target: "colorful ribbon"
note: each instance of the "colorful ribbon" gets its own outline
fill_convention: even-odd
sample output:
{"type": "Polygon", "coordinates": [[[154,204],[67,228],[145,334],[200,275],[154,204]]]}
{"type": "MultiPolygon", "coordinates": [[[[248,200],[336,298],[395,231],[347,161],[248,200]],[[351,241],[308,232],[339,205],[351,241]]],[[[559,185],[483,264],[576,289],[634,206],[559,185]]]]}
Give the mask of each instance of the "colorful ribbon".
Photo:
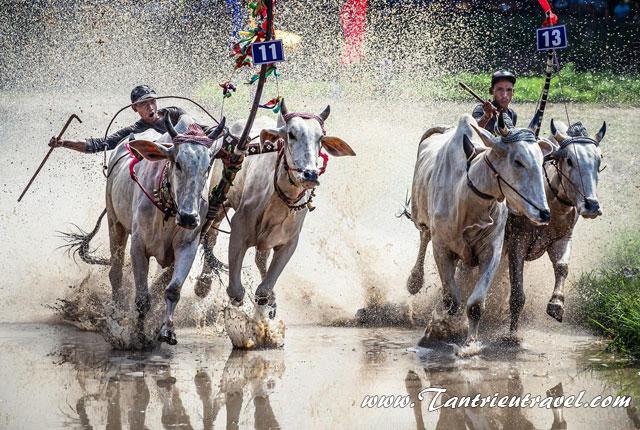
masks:
{"type": "Polygon", "coordinates": [[[272,110],[275,114],[280,112],[282,96],[278,96],[274,98],[263,104],[258,105],[260,108],[272,110]]]}

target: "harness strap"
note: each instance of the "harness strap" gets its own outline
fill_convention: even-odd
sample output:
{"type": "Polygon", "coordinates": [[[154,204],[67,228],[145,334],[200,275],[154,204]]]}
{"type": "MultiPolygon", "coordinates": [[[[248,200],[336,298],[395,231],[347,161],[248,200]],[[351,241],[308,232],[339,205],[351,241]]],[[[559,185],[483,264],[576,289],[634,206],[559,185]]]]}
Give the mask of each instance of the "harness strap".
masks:
{"type": "MultiPolygon", "coordinates": [[[[143,193],[155,207],[165,214],[165,221],[176,213],[175,206],[171,207],[163,207],[158,201],[158,199],[153,197],[143,186],[139,181],[135,169],[135,165],[139,163],[142,159],[130,147],[129,143],[125,143],[125,147],[131,156],[131,160],[129,166],[130,177],[138,186],[143,193]]],[[[162,193],[162,183],[166,173],[166,170],[168,162],[168,160],[164,167],[160,179],[160,183],[155,193],[162,193]]],[[[173,200],[171,197],[171,201],[173,204],[173,200]]]]}
{"type": "Polygon", "coordinates": [[[315,195],[315,188],[311,189],[311,193],[306,202],[300,204],[296,204],[305,196],[307,190],[303,189],[301,193],[294,199],[290,199],[279,187],[277,181],[277,176],[279,165],[284,157],[285,168],[289,181],[293,186],[294,184],[288,172],[289,171],[283,151],[279,151],[274,174],[274,188],[279,198],[286,204],[288,208],[294,211],[302,210],[305,207],[309,207],[310,212],[314,209],[310,206],[313,198],[315,195]]]}
{"type": "Polygon", "coordinates": [[[292,112],[283,115],[283,119],[287,122],[294,117],[298,117],[304,119],[315,119],[319,124],[323,133],[326,137],[326,131],[324,125],[324,120],[319,116],[315,114],[310,113],[292,112]]]}
{"type": "Polygon", "coordinates": [[[469,170],[472,162],[478,154],[475,149],[473,154],[467,161],[466,174],[467,184],[472,191],[479,197],[485,200],[493,200],[496,198],[488,194],[482,192],[474,185],[469,176],[469,170]]]}
{"type": "MultiPolygon", "coordinates": [[[[550,189],[554,195],[557,200],[563,204],[570,207],[575,207],[575,204],[559,196],[559,192],[554,189],[552,185],[549,177],[547,173],[546,169],[544,169],[546,179],[550,189]]],[[[557,167],[557,162],[551,162],[560,177],[560,184],[564,190],[566,195],[567,192],[562,180],[563,176],[564,177],[585,200],[586,202],[586,197],[577,188],[570,179],[564,175],[562,171],[557,167]]]]}
{"type": "Polygon", "coordinates": [[[519,196],[523,200],[540,212],[544,211],[543,210],[521,193],[514,187],[505,180],[504,179],[486,156],[483,157],[485,161],[496,177],[500,191],[504,198],[504,193],[502,190],[500,182],[502,182],[519,196]]]}

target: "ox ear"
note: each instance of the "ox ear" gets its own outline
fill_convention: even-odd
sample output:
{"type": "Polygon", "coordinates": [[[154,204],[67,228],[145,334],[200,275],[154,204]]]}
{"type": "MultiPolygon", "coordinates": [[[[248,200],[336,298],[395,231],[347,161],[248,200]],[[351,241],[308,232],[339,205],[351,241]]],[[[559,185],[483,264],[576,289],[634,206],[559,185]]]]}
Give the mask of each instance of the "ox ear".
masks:
{"type": "Polygon", "coordinates": [[[473,157],[476,152],[475,151],[475,147],[469,138],[465,133],[463,136],[463,147],[467,160],[469,160],[473,157]]]}
{"type": "Polygon", "coordinates": [[[163,146],[153,142],[146,140],[135,140],[128,143],[131,149],[146,159],[150,161],[159,161],[165,159],[172,159],[172,153],[171,148],[167,148],[163,146]]]}
{"type": "Polygon", "coordinates": [[[603,124],[601,128],[598,132],[595,137],[595,141],[599,143],[602,142],[600,141],[604,138],[606,131],[606,122],[603,122],[603,124]]]}
{"type": "Polygon", "coordinates": [[[543,137],[539,137],[537,142],[543,154],[543,157],[548,158],[549,155],[555,152],[558,148],[558,147],[554,145],[551,141],[543,137]]]}
{"type": "Polygon", "coordinates": [[[507,153],[508,149],[507,145],[503,143],[500,137],[495,137],[488,131],[473,124],[471,125],[475,131],[480,137],[483,142],[488,148],[493,149],[496,153],[500,155],[504,155],[507,153]]]}
{"type": "Polygon", "coordinates": [[[274,143],[280,138],[286,135],[285,127],[282,127],[274,129],[265,129],[261,130],[260,135],[260,141],[262,145],[267,141],[274,143]]]}
{"type": "Polygon", "coordinates": [[[327,151],[330,155],[335,156],[354,156],[356,155],[352,148],[345,142],[341,139],[337,137],[329,136],[324,136],[321,140],[321,144],[327,151]]]}

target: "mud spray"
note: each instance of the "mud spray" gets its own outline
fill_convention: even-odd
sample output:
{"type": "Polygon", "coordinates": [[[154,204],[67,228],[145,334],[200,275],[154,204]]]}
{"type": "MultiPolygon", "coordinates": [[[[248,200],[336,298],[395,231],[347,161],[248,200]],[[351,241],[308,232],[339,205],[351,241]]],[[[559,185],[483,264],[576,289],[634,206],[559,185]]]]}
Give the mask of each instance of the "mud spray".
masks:
{"type": "MultiPolygon", "coordinates": [[[[124,328],[127,317],[110,314],[108,272],[75,262],[62,253],[56,231],[69,230],[71,222],[89,228],[104,207],[104,179],[100,171],[102,155],[86,155],[58,149],[22,203],[15,200],[47,149],[46,143],[73,111],[84,120],[67,131],[68,138],[101,136],[112,114],[128,102],[129,89],[140,83],[150,84],[160,94],[179,94],[194,97],[216,112],[222,100],[216,84],[230,78],[242,83],[243,73],[232,75],[227,53],[231,23],[222,2],[99,2],[53,1],[44,6],[11,3],[0,11],[0,140],[3,144],[0,160],[0,223],[3,309],[0,320],[7,322],[67,319],[87,330],[104,324],[124,328]]],[[[307,216],[297,250],[276,286],[279,315],[289,324],[312,323],[423,326],[440,302],[440,284],[429,247],[425,271],[426,288],[411,298],[404,285],[417,254],[418,232],[408,220],[397,218],[411,181],[419,137],[428,126],[456,123],[460,115],[472,111],[474,100],[461,104],[439,101],[437,78],[464,68],[488,70],[510,64],[470,64],[484,30],[446,2],[420,8],[400,4],[394,9],[372,6],[364,45],[367,61],[356,65],[340,64],[341,42],[338,12],[342,2],[278,1],[278,27],[302,35],[302,43],[287,54],[278,88],[291,110],[318,112],[331,104],[327,133],[341,137],[353,147],[358,157],[331,160],[316,195],[317,210],[307,216]]],[[[608,168],[601,177],[599,194],[605,215],[593,221],[580,220],[575,232],[567,305],[571,318],[571,277],[594,266],[619,226],[637,223],[639,205],[633,180],[640,172],[633,138],[640,133],[637,109],[571,106],[572,119],[584,121],[590,131],[606,120],[609,128],[603,147],[608,168]]],[[[193,295],[194,277],[201,267],[199,259],[185,285],[176,313],[178,326],[197,326],[219,334],[227,280],[224,275],[204,301],[193,295]]],[[[522,318],[524,322],[554,325],[544,312],[553,284],[553,272],[546,257],[527,265],[525,275],[526,304],[522,318]]],[[[504,276],[494,286],[483,322],[506,326],[508,287],[504,276]]],[[[235,119],[247,116],[250,96],[247,86],[239,85],[239,91],[227,103],[226,116],[235,119]]],[[[259,278],[250,252],[246,257],[245,286],[253,291],[259,278]]],[[[99,253],[108,256],[108,240],[105,228],[94,241],[99,253]]],[[[534,105],[516,103],[515,108],[524,124],[533,113],[534,105]]],[[[226,262],[227,240],[222,234],[214,253],[226,262]]],[[[130,110],[115,121],[114,129],[136,120],[130,110]]],[[[563,118],[562,106],[552,105],[545,118],[563,118]]],[[[207,118],[190,104],[181,105],[205,123],[207,118]]],[[[278,90],[271,81],[264,97],[276,96],[278,90]]],[[[160,290],[154,295],[161,311],[164,305],[160,290]]],[[[521,54],[514,61],[536,56],[535,52],[521,54]]]]}

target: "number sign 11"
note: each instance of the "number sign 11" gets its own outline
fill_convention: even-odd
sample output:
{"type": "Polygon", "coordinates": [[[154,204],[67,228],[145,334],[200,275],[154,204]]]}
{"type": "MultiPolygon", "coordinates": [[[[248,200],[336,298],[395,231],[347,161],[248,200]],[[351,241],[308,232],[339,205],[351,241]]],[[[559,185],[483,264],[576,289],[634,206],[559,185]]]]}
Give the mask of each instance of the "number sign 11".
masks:
{"type": "Polygon", "coordinates": [[[537,29],[537,50],[541,51],[553,49],[559,49],[566,48],[568,44],[566,29],[565,25],[558,25],[560,26],[546,27],[537,29]]]}
{"type": "Polygon", "coordinates": [[[273,40],[271,41],[255,43],[251,45],[253,62],[255,65],[266,64],[285,61],[282,40],[273,40]]]}

